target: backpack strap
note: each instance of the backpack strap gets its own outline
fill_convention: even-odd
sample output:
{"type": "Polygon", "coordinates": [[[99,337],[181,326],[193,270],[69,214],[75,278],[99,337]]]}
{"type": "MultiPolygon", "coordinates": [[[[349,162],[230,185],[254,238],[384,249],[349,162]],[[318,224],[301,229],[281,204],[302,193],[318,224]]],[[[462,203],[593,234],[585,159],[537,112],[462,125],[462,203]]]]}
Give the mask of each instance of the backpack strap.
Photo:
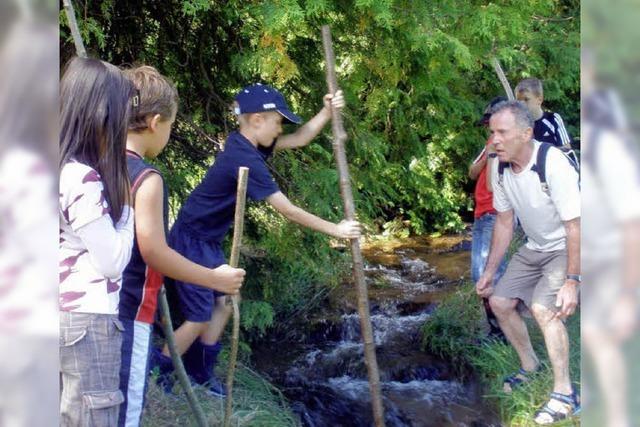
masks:
{"type": "MultiPolygon", "coordinates": [[[[536,157],[536,161],[532,168],[538,175],[542,189],[549,196],[550,192],[546,177],[546,160],[549,150],[554,146],[549,143],[541,143],[536,157]]],[[[578,174],[578,177],[580,174],[580,169],[577,162],[572,156],[560,149],[559,149],[565,158],[578,174]]]]}
{"type": "Polygon", "coordinates": [[[510,167],[510,163],[506,162],[499,162],[498,165],[498,180],[500,185],[503,185],[503,177],[505,168],[506,168],[510,167]]]}
{"type": "Polygon", "coordinates": [[[506,162],[499,162],[498,167],[498,172],[501,177],[504,173],[505,168],[506,168],[510,167],[510,163],[506,162]]]}
{"type": "Polygon", "coordinates": [[[549,195],[549,189],[546,178],[546,159],[548,152],[552,145],[549,143],[541,143],[537,153],[536,160],[535,164],[532,166],[532,170],[536,172],[539,178],[543,192],[549,195]]]}

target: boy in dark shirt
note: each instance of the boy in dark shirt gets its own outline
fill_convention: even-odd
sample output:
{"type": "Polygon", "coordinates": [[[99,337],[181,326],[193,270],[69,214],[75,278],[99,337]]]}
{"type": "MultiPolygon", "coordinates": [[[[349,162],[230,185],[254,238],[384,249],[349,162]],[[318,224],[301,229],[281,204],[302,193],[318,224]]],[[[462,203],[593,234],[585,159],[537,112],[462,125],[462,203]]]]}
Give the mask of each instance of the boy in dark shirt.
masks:
{"type": "Polygon", "coordinates": [[[527,106],[535,122],[534,129],[534,139],[540,142],[547,142],[559,147],[570,146],[571,142],[571,138],[566,130],[561,116],[557,113],[542,110],[542,104],[544,100],[542,83],[539,79],[533,78],[521,80],[515,88],[516,96],[517,100],[524,102],[527,106]]]}
{"type": "MultiPolygon", "coordinates": [[[[235,112],[238,116],[239,129],[228,136],[223,152],[219,154],[203,180],[190,195],[180,211],[170,235],[171,245],[181,254],[199,264],[212,268],[225,263],[222,242],[234,218],[238,169],[243,166],[249,168],[247,195],[249,199],[256,201],[265,200],[289,220],[337,238],[351,239],[360,237],[360,225],[355,221],[343,221],[337,224],[326,221],[292,204],[280,190],[267,167],[266,160],[272,151],[305,146],[318,134],[330,119],[332,108],[342,108],[344,101],[340,90],[334,95],[325,95],[323,109],[294,133],[282,136],[282,121],[299,124],[302,120],[290,111],[282,95],[275,89],[266,85],[256,84],[244,88],[235,98],[236,103],[235,112]]],[[[230,316],[230,309],[224,305],[224,293],[201,288],[187,282],[175,281],[185,322],[176,330],[176,342],[179,352],[184,355],[185,368],[195,383],[207,385],[211,395],[223,397],[227,394],[223,385],[212,373],[221,347],[219,339],[230,316]]],[[[161,365],[167,366],[169,353],[166,345],[159,357],[161,365]]]]}
{"type": "Polygon", "coordinates": [[[562,118],[558,113],[542,110],[542,104],[544,99],[542,82],[536,78],[528,78],[519,82],[515,89],[515,95],[518,100],[525,103],[534,121],[533,138],[540,142],[546,142],[558,147],[562,150],[578,165],[577,158],[571,147],[572,140],[566,129],[562,118]]]}

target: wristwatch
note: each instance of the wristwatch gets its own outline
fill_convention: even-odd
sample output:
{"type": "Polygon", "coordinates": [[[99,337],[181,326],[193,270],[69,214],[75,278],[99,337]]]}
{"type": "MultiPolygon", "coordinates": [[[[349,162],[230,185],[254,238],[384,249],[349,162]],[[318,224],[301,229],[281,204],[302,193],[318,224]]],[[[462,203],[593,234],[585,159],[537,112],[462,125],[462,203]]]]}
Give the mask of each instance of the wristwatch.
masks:
{"type": "Polygon", "coordinates": [[[581,275],[577,274],[567,274],[565,278],[567,280],[573,280],[577,282],[577,283],[581,283],[581,275]]]}

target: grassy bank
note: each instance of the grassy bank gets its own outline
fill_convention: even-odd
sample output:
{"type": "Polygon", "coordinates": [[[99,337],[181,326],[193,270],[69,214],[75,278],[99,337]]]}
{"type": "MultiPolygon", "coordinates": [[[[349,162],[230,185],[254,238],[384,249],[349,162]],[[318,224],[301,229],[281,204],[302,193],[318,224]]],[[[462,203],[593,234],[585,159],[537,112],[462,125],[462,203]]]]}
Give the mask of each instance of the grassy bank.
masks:
{"type": "MultiPolygon", "coordinates": [[[[291,412],[282,394],[272,385],[256,373],[243,366],[238,366],[233,392],[234,410],[232,421],[232,426],[250,427],[294,427],[300,425],[296,417],[291,412]]],[[[147,427],[164,427],[187,426],[195,425],[195,419],[192,414],[186,398],[177,384],[174,388],[175,395],[166,395],[151,379],[147,396],[147,401],[143,415],[142,426],[147,427]]],[[[211,426],[223,426],[225,400],[207,396],[202,388],[195,388],[195,392],[209,421],[211,426]]],[[[218,372],[219,378],[224,379],[226,374],[226,366],[222,365],[218,372]]]]}
{"type": "MultiPolygon", "coordinates": [[[[552,373],[540,330],[532,319],[527,323],[534,348],[545,368],[529,382],[510,394],[502,392],[502,379],[519,369],[519,362],[515,351],[509,346],[501,342],[487,339],[486,334],[484,311],[471,283],[467,283],[441,303],[423,327],[423,346],[430,351],[452,362],[456,366],[460,367],[461,373],[473,371],[480,379],[485,388],[485,396],[500,416],[504,425],[515,426],[532,426],[535,411],[548,400],[548,395],[552,387],[552,373]]],[[[572,381],[578,384],[580,380],[580,345],[579,312],[570,318],[567,323],[570,342],[570,368],[572,381]]],[[[555,424],[561,426],[579,425],[579,418],[555,424]]]]}

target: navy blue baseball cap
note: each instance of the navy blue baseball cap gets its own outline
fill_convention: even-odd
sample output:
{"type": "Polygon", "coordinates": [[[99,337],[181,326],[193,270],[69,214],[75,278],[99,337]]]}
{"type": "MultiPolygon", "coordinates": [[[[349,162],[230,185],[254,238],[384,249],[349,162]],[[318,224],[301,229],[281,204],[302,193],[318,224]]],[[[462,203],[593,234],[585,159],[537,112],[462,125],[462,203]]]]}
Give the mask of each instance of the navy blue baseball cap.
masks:
{"type": "Polygon", "coordinates": [[[282,115],[286,122],[297,124],[301,123],[302,119],[290,111],[282,94],[272,86],[257,83],[244,88],[236,95],[235,100],[238,104],[235,110],[235,114],[255,113],[267,111],[276,111],[282,115]]]}

